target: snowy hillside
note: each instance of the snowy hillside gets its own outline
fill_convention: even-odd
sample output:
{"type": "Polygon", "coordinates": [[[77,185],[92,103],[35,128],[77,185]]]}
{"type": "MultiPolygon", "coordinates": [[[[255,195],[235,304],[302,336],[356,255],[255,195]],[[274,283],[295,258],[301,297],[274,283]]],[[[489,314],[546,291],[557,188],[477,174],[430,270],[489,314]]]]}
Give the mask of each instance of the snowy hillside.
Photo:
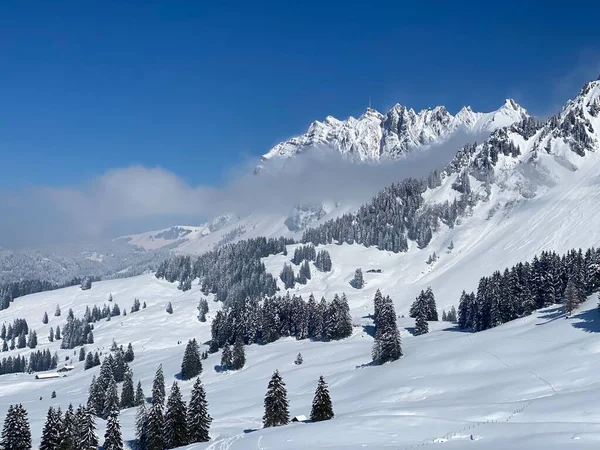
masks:
{"type": "MultiPolygon", "coordinates": [[[[401,360],[378,367],[365,366],[369,361],[373,339],[358,325],[352,337],[342,341],[325,343],[286,339],[264,346],[248,346],[246,367],[238,372],[216,373],[212,366],[219,364],[219,354],[211,355],[204,363],[202,379],[206,388],[210,412],[214,419],[211,443],[190,445],[187,449],[249,448],[278,449],[414,448],[442,443],[450,448],[521,449],[596,449],[600,430],[600,408],[595,400],[600,388],[596,380],[599,320],[594,297],[567,321],[556,306],[494,329],[475,334],[458,332],[446,323],[431,324],[432,333],[415,338],[402,329],[404,356],[401,360]],[[329,384],[336,416],[332,421],[315,424],[297,424],[262,430],[263,398],[270,375],[278,368],[287,384],[291,415],[308,414],[318,376],[323,375],[329,384]],[[292,362],[299,351],[304,357],[304,364],[297,366],[292,362]]],[[[95,324],[95,344],[86,346],[86,350],[107,350],[114,338],[120,345],[132,342],[136,356],[132,366],[135,381],[140,380],[148,396],[156,367],[162,362],[168,388],[179,371],[184,347],[176,343],[194,337],[201,343],[210,338],[210,321],[217,305],[210,301],[209,322],[201,323],[195,319],[199,288],[183,293],[170,284],[145,274],[135,278],[95,283],[89,292],[75,287],[21,298],[1,314],[4,321],[25,317],[41,338],[39,348],[58,349],[58,343],[49,344],[45,338],[50,326],[64,323],[64,317],[51,317],[49,325],[41,325],[43,310],[52,311],[58,303],[65,313],[69,307],[80,317],[87,305],[106,303],[109,293],[122,309],[129,308],[135,296],[149,305],[144,310],[95,324]],[[170,315],[164,311],[167,300],[173,303],[174,314],[170,315]]],[[[4,414],[11,403],[22,402],[29,412],[35,444],[38,442],[48,406],[85,403],[91,376],[98,373],[98,368],[83,371],[82,363],[75,363],[76,369],[65,378],[38,381],[30,374],[0,376],[0,414],[4,414]],[[54,389],[57,399],[49,398],[54,389]]],[[[362,316],[371,299],[369,293],[348,292],[356,325],[371,323],[362,316]]],[[[120,418],[125,440],[133,439],[134,409],[122,411],[120,418]]],[[[193,381],[179,383],[187,401],[193,381]]],[[[387,280],[370,279],[367,283],[385,288],[387,280]]],[[[412,327],[412,320],[400,319],[400,327],[412,327]]],[[[74,351],[59,350],[62,360],[74,351]]],[[[393,261],[383,269],[392,270],[393,261]]],[[[99,421],[102,436],[104,423],[99,421]]]]}
{"type": "Polygon", "coordinates": [[[475,112],[469,107],[462,108],[456,115],[452,115],[445,107],[441,106],[416,112],[396,103],[385,115],[369,107],[358,119],[351,117],[343,122],[329,115],[323,122],[317,121],[313,122],[306,133],[278,144],[261,158],[263,162],[279,159],[284,160],[315,149],[324,148],[334,149],[344,156],[359,161],[376,161],[403,158],[412,150],[426,148],[433,144],[438,144],[449,139],[457,131],[475,134],[483,132],[490,132],[522,120],[528,116],[526,110],[509,98],[498,110],[488,113],[475,112]]]}

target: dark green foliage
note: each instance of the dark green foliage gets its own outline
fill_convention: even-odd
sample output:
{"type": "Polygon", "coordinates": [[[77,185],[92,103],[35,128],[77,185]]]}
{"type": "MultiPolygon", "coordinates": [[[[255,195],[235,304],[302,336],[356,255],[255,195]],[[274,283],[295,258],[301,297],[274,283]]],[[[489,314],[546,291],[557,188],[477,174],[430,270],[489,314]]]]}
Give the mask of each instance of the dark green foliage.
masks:
{"type": "Polygon", "coordinates": [[[290,289],[294,288],[296,279],[295,278],[294,272],[292,266],[287,264],[284,264],[284,266],[280,274],[280,278],[281,280],[284,284],[285,289],[290,289]]]}
{"type": "Polygon", "coordinates": [[[388,296],[384,298],[378,289],[374,299],[374,314],[373,316],[375,328],[375,336],[372,354],[374,364],[381,364],[399,359],[403,354],[401,344],[400,334],[397,326],[395,309],[391,298],[388,296]]]}
{"type": "Polygon", "coordinates": [[[233,358],[230,346],[226,343],[223,347],[222,353],[221,356],[221,362],[220,366],[222,371],[226,371],[231,369],[232,367],[232,358],[233,358]]]}
{"type": "Polygon", "coordinates": [[[322,376],[320,376],[311,409],[310,419],[315,422],[333,419],[334,414],[330,395],[327,384],[322,376]]]}
{"type": "Polygon", "coordinates": [[[139,380],[136,388],[134,400],[134,404],[135,406],[139,406],[146,403],[146,399],[143,390],[142,385],[140,381],[139,380]]]}
{"type": "Polygon", "coordinates": [[[198,318],[200,322],[206,322],[206,315],[209,311],[208,301],[204,298],[203,298],[199,301],[198,310],[198,318]]]}
{"type": "Polygon", "coordinates": [[[316,252],[314,245],[310,244],[309,245],[299,246],[295,249],[294,254],[292,259],[292,263],[296,265],[300,265],[304,261],[315,261],[317,257],[316,252]]]}
{"type": "Polygon", "coordinates": [[[182,398],[177,382],[174,382],[169,396],[167,402],[164,424],[164,446],[168,449],[182,446],[188,444],[187,409],[185,403],[182,398]]]}
{"type": "Polygon", "coordinates": [[[317,255],[315,263],[315,267],[322,272],[328,272],[332,270],[332,263],[330,255],[327,250],[321,250],[317,255]]]}
{"type": "Polygon", "coordinates": [[[74,450],[78,447],[77,438],[78,433],[77,428],[78,426],[72,404],[70,404],[66,412],[62,421],[61,430],[61,441],[59,446],[59,450],[74,450]]]}
{"type": "Polygon", "coordinates": [[[133,361],[134,361],[135,356],[132,344],[130,342],[125,353],[125,362],[129,363],[133,361]]]}
{"type": "Polygon", "coordinates": [[[362,289],[364,286],[364,280],[363,276],[362,269],[358,268],[355,271],[354,277],[352,281],[351,282],[352,287],[356,289],[362,289]]]}
{"type": "Polygon", "coordinates": [[[109,412],[106,426],[105,439],[103,447],[103,450],[123,450],[123,442],[122,438],[120,425],[119,420],[119,410],[115,407],[109,412]]]}
{"type": "Polygon", "coordinates": [[[287,398],[287,392],[283,381],[278,371],[275,371],[269,383],[267,392],[265,396],[264,403],[265,412],[263,418],[263,427],[271,427],[289,424],[289,415],[288,408],[289,404],[287,398]]]}
{"type": "Polygon", "coordinates": [[[193,264],[190,256],[176,256],[162,263],[156,271],[156,277],[165,279],[171,282],[178,281],[182,287],[195,278],[200,278],[203,294],[215,293],[217,301],[230,304],[250,298],[274,295],[277,288],[275,280],[266,270],[261,258],[280,253],[285,249],[285,245],[293,243],[293,240],[281,238],[277,239],[267,239],[261,237],[220,246],[215,250],[202,254],[193,264]]]}
{"type": "Polygon", "coordinates": [[[5,419],[0,441],[0,447],[4,450],[31,450],[31,434],[29,422],[25,408],[21,404],[9,406],[8,412],[5,419]]]}
{"type": "Polygon", "coordinates": [[[136,415],[135,423],[136,429],[136,440],[138,450],[146,450],[148,445],[148,413],[145,402],[138,404],[139,405],[136,415]]]}
{"type": "Polygon", "coordinates": [[[122,389],[120,404],[121,409],[125,409],[133,407],[135,402],[134,393],[133,375],[131,369],[128,367],[125,372],[122,389]]]}
{"type": "Polygon", "coordinates": [[[233,349],[231,369],[235,370],[239,370],[243,368],[245,364],[246,360],[245,354],[244,343],[241,335],[239,335],[235,342],[233,349]]]}
{"type": "Polygon", "coordinates": [[[429,286],[425,291],[421,291],[421,292],[415,301],[410,307],[409,316],[413,318],[417,318],[419,314],[424,314],[427,321],[438,321],[438,316],[436,304],[434,295],[432,290],[429,286]]]}
{"type": "Polygon", "coordinates": [[[79,433],[79,446],[76,450],[96,450],[98,447],[98,437],[96,433],[95,412],[91,407],[81,407],[81,413],[77,425],[79,433]]]}
{"type": "Polygon", "coordinates": [[[422,315],[417,315],[417,317],[415,321],[415,324],[414,335],[417,336],[425,334],[429,332],[427,319],[426,319],[425,315],[421,314],[422,315]]]}
{"type": "Polygon", "coordinates": [[[553,252],[544,252],[530,262],[520,263],[501,272],[495,272],[489,277],[481,277],[476,294],[462,293],[458,310],[458,327],[479,331],[487,329],[531,313],[537,309],[559,302],[567,302],[567,286],[570,281],[572,285],[569,291],[569,304],[567,309],[573,308],[598,288],[598,270],[600,258],[600,253],[592,247],[584,253],[581,249],[570,251],[561,257],[553,252]]]}
{"type": "Polygon", "coordinates": [[[47,312],[44,312],[43,318],[42,321],[43,324],[48,324],[49,319],[48,318],[47,312]]]}
{"type": "Polygon", "coordinates": [[[205,442],[210,441],[209,432],[212,419],[208,412],[208,407],[206,399],[206,395],[200,379],[199,376],[195,382],[192,390],[187,415],[187,426],[189,434],[189,443],[205,442]]]}
{"type": "Polygon", "coordinates": [[[152,404],[153,406],[158,404],[162,407],[164,405],[165,397],[165,384],[163,371],[161,363],[158,368],[153,381],[152,392],[152,404]]]}
{"type": "Polygon", "coordinates": [[[48,411],[45,424],[42,433],[40,444],[40,450],[58,450],[61,440],[61,429],[62,425],[59,420],[56,411],[51,406],[48,411]]]}
{"type": "Polygon", "coordinates": [[[187,380],[197,376],[202,372],[202,365],[199,350],[198,344],[195,338],[191,340],[189,340],[185,350],[183,359],[181,367],[181,375],[184,380],[187,380]]]}
{"type": "Polygon", "coordinates": [[[158,402],[153,403],[148,414],[147,437],[147,450],[164,450],[164,435],[163,437],[164,427],[163,404],[158,402]]]}

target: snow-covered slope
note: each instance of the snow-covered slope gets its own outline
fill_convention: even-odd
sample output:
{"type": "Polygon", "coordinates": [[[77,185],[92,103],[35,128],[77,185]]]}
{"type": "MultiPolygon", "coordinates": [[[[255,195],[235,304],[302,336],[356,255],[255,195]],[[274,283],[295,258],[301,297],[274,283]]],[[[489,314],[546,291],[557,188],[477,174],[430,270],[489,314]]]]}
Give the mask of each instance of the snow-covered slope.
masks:
{"type": "Polygon", "coordinates": [[[453,116],[445,107],[441,106],[416,112],[401,105],[397,104],[384,114],[370,108],[358,119],[351,117],[343,122],[329,115],[323,122],[317,121],[313,122],[306,133],[292,138],[278,144],[262,157],[262,162],[278,159],[284,160],[315,149],[330,148],[351,159],[362,161],[374,161],[403,158],[412,150],[422,148],[445,141],[458,131],[473,133],[490,132],[522,120],[528,116],[526,110],[509,98],[498,110],[488,113],[475,112],[469,107],[465,107],[453,116]]]}
{"type": "MultiPolygon", "coordinates": [[[[595,399],[600,393],[600,384],[597,380],[600,321],[593,297],[571,319],[565,320],[559,307],[551,307],[536,314],[478,334],[461,333],[444,323],[431,324],[432,333],[414,338],[403,328],[413,326],[409,319],[400,319],[405,356],[401,360],[378,367],[368,366],[373,339],[360,326],[369,322],[362,307],[370,301],[366,292],[354,291],[348,295],[356,325],[353,336],[343,341],[325,343],[284,339],[266,346],[247,346],[247,366],[239,372],[216,373],[213,367],[219,363],[217,353],[204,362],[203,378],[213,422],[211,443],[190,445],[186,449],[349,449],[408,449],[443,445],[448,448],[515,449],[597,449],[600,432],[600,407],[595,399]],[[330,421],[314,424],[299,423],[273,429],[261,429],[263,395],[273,370],[279,369],[287,385],[291,415],[308,414],[318,376],[323,375],[329,384],[336,417],[330,421]],[[298,351],[302,353],[305,363],[297,367],[293,362],[298,351]]],[[[41,338],[39,348],[58,349],[58,342],[50,344],[45,338],[49,327],[64,324],[63,317],[51,316],[49,325],[41,325],[43,310],[52,311],[57,304],[82,316],[86,305],[103,304],[111,292],[115,302],[128,309],[135,296],[149,305],[144,310],[95,325],[95,344],[87,346],[86,350],[108,350],[114,338],[118,344],[132,342],[137,356],[131,365],[136,383],[139,379],[148,395],[158,363],[163,363],[167,387],[171,385],[180,369],[184,346],[176,343],[194,337],[203,342],[210,337],[210,322],[200,323],[195,318],[199,287],[183,293],[170,284],[147,275],[134,278],[95,283],[89,292],[76,287],[19,298],[9,309],[1,312],[4,321],[25,317],[41,338]],[[167,301],[173,302],[174,313],[170,315],[163,310],[167,301]]],[[[98,373],[99,368],[83,371],[82,363],[75,363],[76,369],[65,378],[37,381],[31,374],[0,375],[0,419],[10,404],[22,402],[29,412],[34,441],[37,446],[48,407],[84,403],[92,375],[98,373]],[[56,391],[58,397],[50,399],[51,391],[56,391]]],[[[120,419],[125,440],[133,440],[135,410],[123,410],[120,419]]],[[[187,401],[193,381],[180,382],[184,397],[187,401]]],[[[462,279],[454,279],[454,285],[470,279],[466,269],[462,279]]],[[[217,305],[210,301],[209,322],[217,305]]],[[[73,351],[59,350],[62,360],[73,351]]],[[[367,282],[385,288],[385,284],[372,279],[367,282]]],[[[104,421],[98,420],[100,435],[104,432],[104,421]]]]}

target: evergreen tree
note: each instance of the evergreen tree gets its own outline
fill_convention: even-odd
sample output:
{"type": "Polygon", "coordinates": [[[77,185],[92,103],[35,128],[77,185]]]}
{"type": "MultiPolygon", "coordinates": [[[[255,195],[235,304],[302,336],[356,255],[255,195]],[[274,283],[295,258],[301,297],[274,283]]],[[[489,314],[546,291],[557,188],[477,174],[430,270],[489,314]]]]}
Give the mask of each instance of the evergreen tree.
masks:
{"type": "Polygon", "coordinates": [[[53,314],[57,317],[61,315],[61,310],[58,304],[57,305],[55,310],[55,314],[53,314]]]}
{"type": "Polygon", "coordinates": [[[199,349],[196,339],[189,340],[185,350],[183,359],[181,367],[181,375],[184,380],[188,380],[199,375],[202,371],[202,365],[200,356],[199,349]]]}
{"type": "Polygon", "coordinates": [[[21,404],[9,406],[8,412],[5,419],[0,441],[0,447],[4,450],[31,450],[31,432],[26,410],[21,404]]]}
{"type": "Polygon", "coordinates": [[[303,358],[301,354],[302,353],[298,353],[296,360],[293,362],[297,365],[301,365],[303,362],[303,358]]]}
{"type": "Polygon", "coordinates": [[[105,439],[103,447],[103,450],[123,450],[123,442],[121,433],[121,429],[119,421],[119,411],[117,407],[115,407],[109,412],[106,426],[105,439]]]}
{"type": "Polygon", "coordinates": [[[43,324],[48,324],[49,319],[48,318],[47,312],[44,312],[43,318],[42,321],[43,324]]]}
{"type": "Polygon", "coordinates": [[[140,450],[146,450],[148,447],[148,414],[145,402],[143,402],[138,405],[138,408],[136,414],[135,424],[136,428],[136,432],[137,448],[140,450]]]}
{"type": "Polygon", "coordinates": [[[59,450],[76,450],[78,442],[77,441],[78,433],[76,419],[72,404],[70,404],[65,414],[62,422],[61,431],[61,442],[59,446],[59,450]]]}
{"type": "Polygon", "coordinates": [[[295,279],[294,272],[292,266],[289,265],[285,263],[281,273],[280,274],[280,278],[281,280],[284,284],[285,289],[292,289],[295,285],[295,279]]]}
{"type": "Polygon", "coordinates": [[[565,299],[564,305],[564,309],[567,316],[570,316],[575,309],[576,309],[580,302],[579,292],[578,291],[575,283],[573,279],[569,279],[565,291],[564,295],[565,299]]]}
{"type": "Polygon", "coordinates": [[[332,419],[334,415],[331,398],[329,393],[327,384],[322,376],[320,376],[312,405],[312,411],[311,409],[310,419],[315,422],[332,419]]]}
{"type": "Polygon", "coordinates": [[[114,377],[111,372],[108,378],[108,381],[104,393],[105,395],[103,408],[101,417],[108,418],[111,412],[116,408],[118,412],[120,402],[117,388],[117,384],[114,377]]]}
{"type": "Polygon", "coordinates": [[[374,299],[375,311],[374,315],[375,333],[375,338],[372,353],[374,363],[381,364],[399,359],[403,354],[401,346],[400,334],[397,326],[395,309],[392,301],[389,296],[383,298],[380,292],[377,291],[374,299]]]}
{"type": "Polygon", "coordinates": [[[351,283],[352,286],[357,289],[362,289],[364,285],[364,280],[362,270],[361,268],[357,268],[355,271],[354,277],[351,283]]]}
{"type": "Polygon", "coordinates": [[[94,358],[91,352],[89,352],[86,357],[84,365],[84,370],[87,370],[94,367],[95,366],[94,362],[94,358]]]}
{"type": "Polygon", "coordinates": [[[24,331],[22,331],[18,339],[17,348],[21,349],[26,347],[27,343],[26,336],[24,331]]]}
{"type": "Polygon", "coordinates": [[[161,417],[162,415],[162,406],[164,405],[165,395],[165,384],[163,371],[161,363],[158,368],[153,382],[152,391],[152,405],[159,404],[161,407],[161,417]]]}
{"type": "Polygon", "coordinates": [[[233,349],[232,360],[232,364],[231,366],[233,370],[239,370],[243,368],[246,362],[244,344],[242,337],[238,333],[238,336],[235,342],[233,349]]]}
{"type": "MultiPolygon", "coordinates": [[[[86,360],[86,356],[85,347],[81,347],[79,353],[79,362],[83,362],[86,360]]],[[[93,359],[92,357],[92,361],[93,363],[93,359]]],[[[91,354],[90,355],[91,357],[91,354]]]]}
{"type": "Polygon", "coordinates": [[[187,419],[187,426],[189,434],[189,443],[206,442],[210,441],[209,432],[212,419],[208,412],[208,407],[206,399],[206,395],[200,379],[199,376],[195,382],[191,394],[191,398],[189,404],[187,419]]]}
{"type": "Polygon", "coordinates": [[[52,327],[50,327],[49,334],[49,342],[53,342],[54,340],[54,331],[52,327]]]}
{"type": "Polygon", "coordinates": [[[139,406],[146,403],[146,399],[143,390],[142,386],[141,381],[138,381],[138,382],[135,393],[134,402],[134,406],[139,406]]]}
{"type": "Polygon", "coordinates": [[[6,340],[7,338],[7,331],[6,326],[3,322],[0,332],[0,337],[2,340],[6,340]]]}
{"type": "Polygon", "coordinates": [[[169,301],[167,304],[166,308],[166,312],[169,314],[173,314],[173,310],[172,303],[169,301]]]}
{"type": "Polygon", "coordinates": [[[148,414],[147,449],[150,450],[164,450],[164,444],[163,433],[164,427],[163,406],[163,402],[154,402],[152,405],[148,414]]]}
{"type": "Polygon", "coordinates": [[[414,336],[418,336],[429,332],[427,319],[425,314],[419,314],[416,319],[415,324],[414,336]]]}
{"type": "Polygon", "coordinates": [[[78,422],[79,434],[79,445],[76,449],[85,450],[96,450],[98,447],[98,437],[96,433],[95,412],[93,407],[85,407],[83,410],[83,418],[78,422]]]}
{"type": "Polygon", "coordinates": [[[198,308],[199,314],[198,313],[198,318],[200,322],[206,322],[206,314],[208,313],[209,309],[208,303],[206,299],[202,298],[199,302],[198,308]]]}
{"type": "Polygon", "coordinates": [[[222,353],[221,356],[221,370],[226,371],[231,369],[232,365],[232,358],[233,358],[229,344],[226,343],[223,347],[222,353]]]}
{"type": "Polygon", "coordinates": [[[101,365],[100,364],[100,361],[98,352],[95,352],[94,357],[94,364],[92,365],[97,366],[101,365]]]}
{"type": "Polygon", "coordinates": [[[187,409],[185,403],[182,398],[177,382],[174,382],[167,402],[164,424],[164,445],[168,449],[182,446],[188,444],[187,409]]]}
{"type": "Polygon", "coordinates": [[[54,337],[56,340],[60,340],[61,338],[61,331],[60,326],[57,325],[56,330],[54,336],[54,337]]]}
{"type": "Polygon", "coordinates": [[[125,409],[133,407],[135,402],[134,396],[134,392],[133,375],[131,369],[127,367],[124,378],[122,388],[121,401],[120,403],[121,409],[125,409]]]}
{"type": "Polygon", "coordinates": [[[287,392],[283,381],[278,371],[275,371],[269,383],[267,392],[264,401],[265,412],[263,418],[263,427],[271,427],[289,424],[289,418],[287,392]]]}
{"type": "Polygon", "coordinates": [[[59,450],[59,446],[61,441],[61,423],[59,423],[57,414],[53,407],[49,407],[45,423],[42,434],[40,445],[40,450],[59,450]]]}
{"type": "Polygon", "coordinates": [[[427,304],[427,321],[438,321],[438,317],[437,308],[433,291],[432,291],[431,287],[427,287],[425,293],[427,304]]]}
{"type": "Polygon", "coordinates": [[[130,342],[125,353],[125,360],[127,363],[131,363],[134,360],[135,356],[132,344],[130,342]]]}

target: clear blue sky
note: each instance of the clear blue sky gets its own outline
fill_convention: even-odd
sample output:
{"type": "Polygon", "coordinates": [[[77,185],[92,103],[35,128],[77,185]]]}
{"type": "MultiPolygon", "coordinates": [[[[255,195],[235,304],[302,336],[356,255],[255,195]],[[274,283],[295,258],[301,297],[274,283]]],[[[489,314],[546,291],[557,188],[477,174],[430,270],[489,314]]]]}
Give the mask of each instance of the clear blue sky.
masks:
{"type": "Polygon", "coordinates": [[[0,186],[63,185],[81,182],[109,169],[137,164],[165,167],[192,184],[220,184],[229,168],[263,153],[278,141],[304,130],[312,120],[331,114],[342,118],[362,113],[371,95],[374,107],[384,110],[397,102],[416,108],[445,104],[453,113],[465,103],[479,110],[496,109],[506,97],[512,97],[537,114],[552,113],[588,79],[597,78],[600,59],[599,2],[568,2],[555,7],[546,2],[301,2],[223,2],[161,1],[2,2],[0,15],[0,186]]]}

